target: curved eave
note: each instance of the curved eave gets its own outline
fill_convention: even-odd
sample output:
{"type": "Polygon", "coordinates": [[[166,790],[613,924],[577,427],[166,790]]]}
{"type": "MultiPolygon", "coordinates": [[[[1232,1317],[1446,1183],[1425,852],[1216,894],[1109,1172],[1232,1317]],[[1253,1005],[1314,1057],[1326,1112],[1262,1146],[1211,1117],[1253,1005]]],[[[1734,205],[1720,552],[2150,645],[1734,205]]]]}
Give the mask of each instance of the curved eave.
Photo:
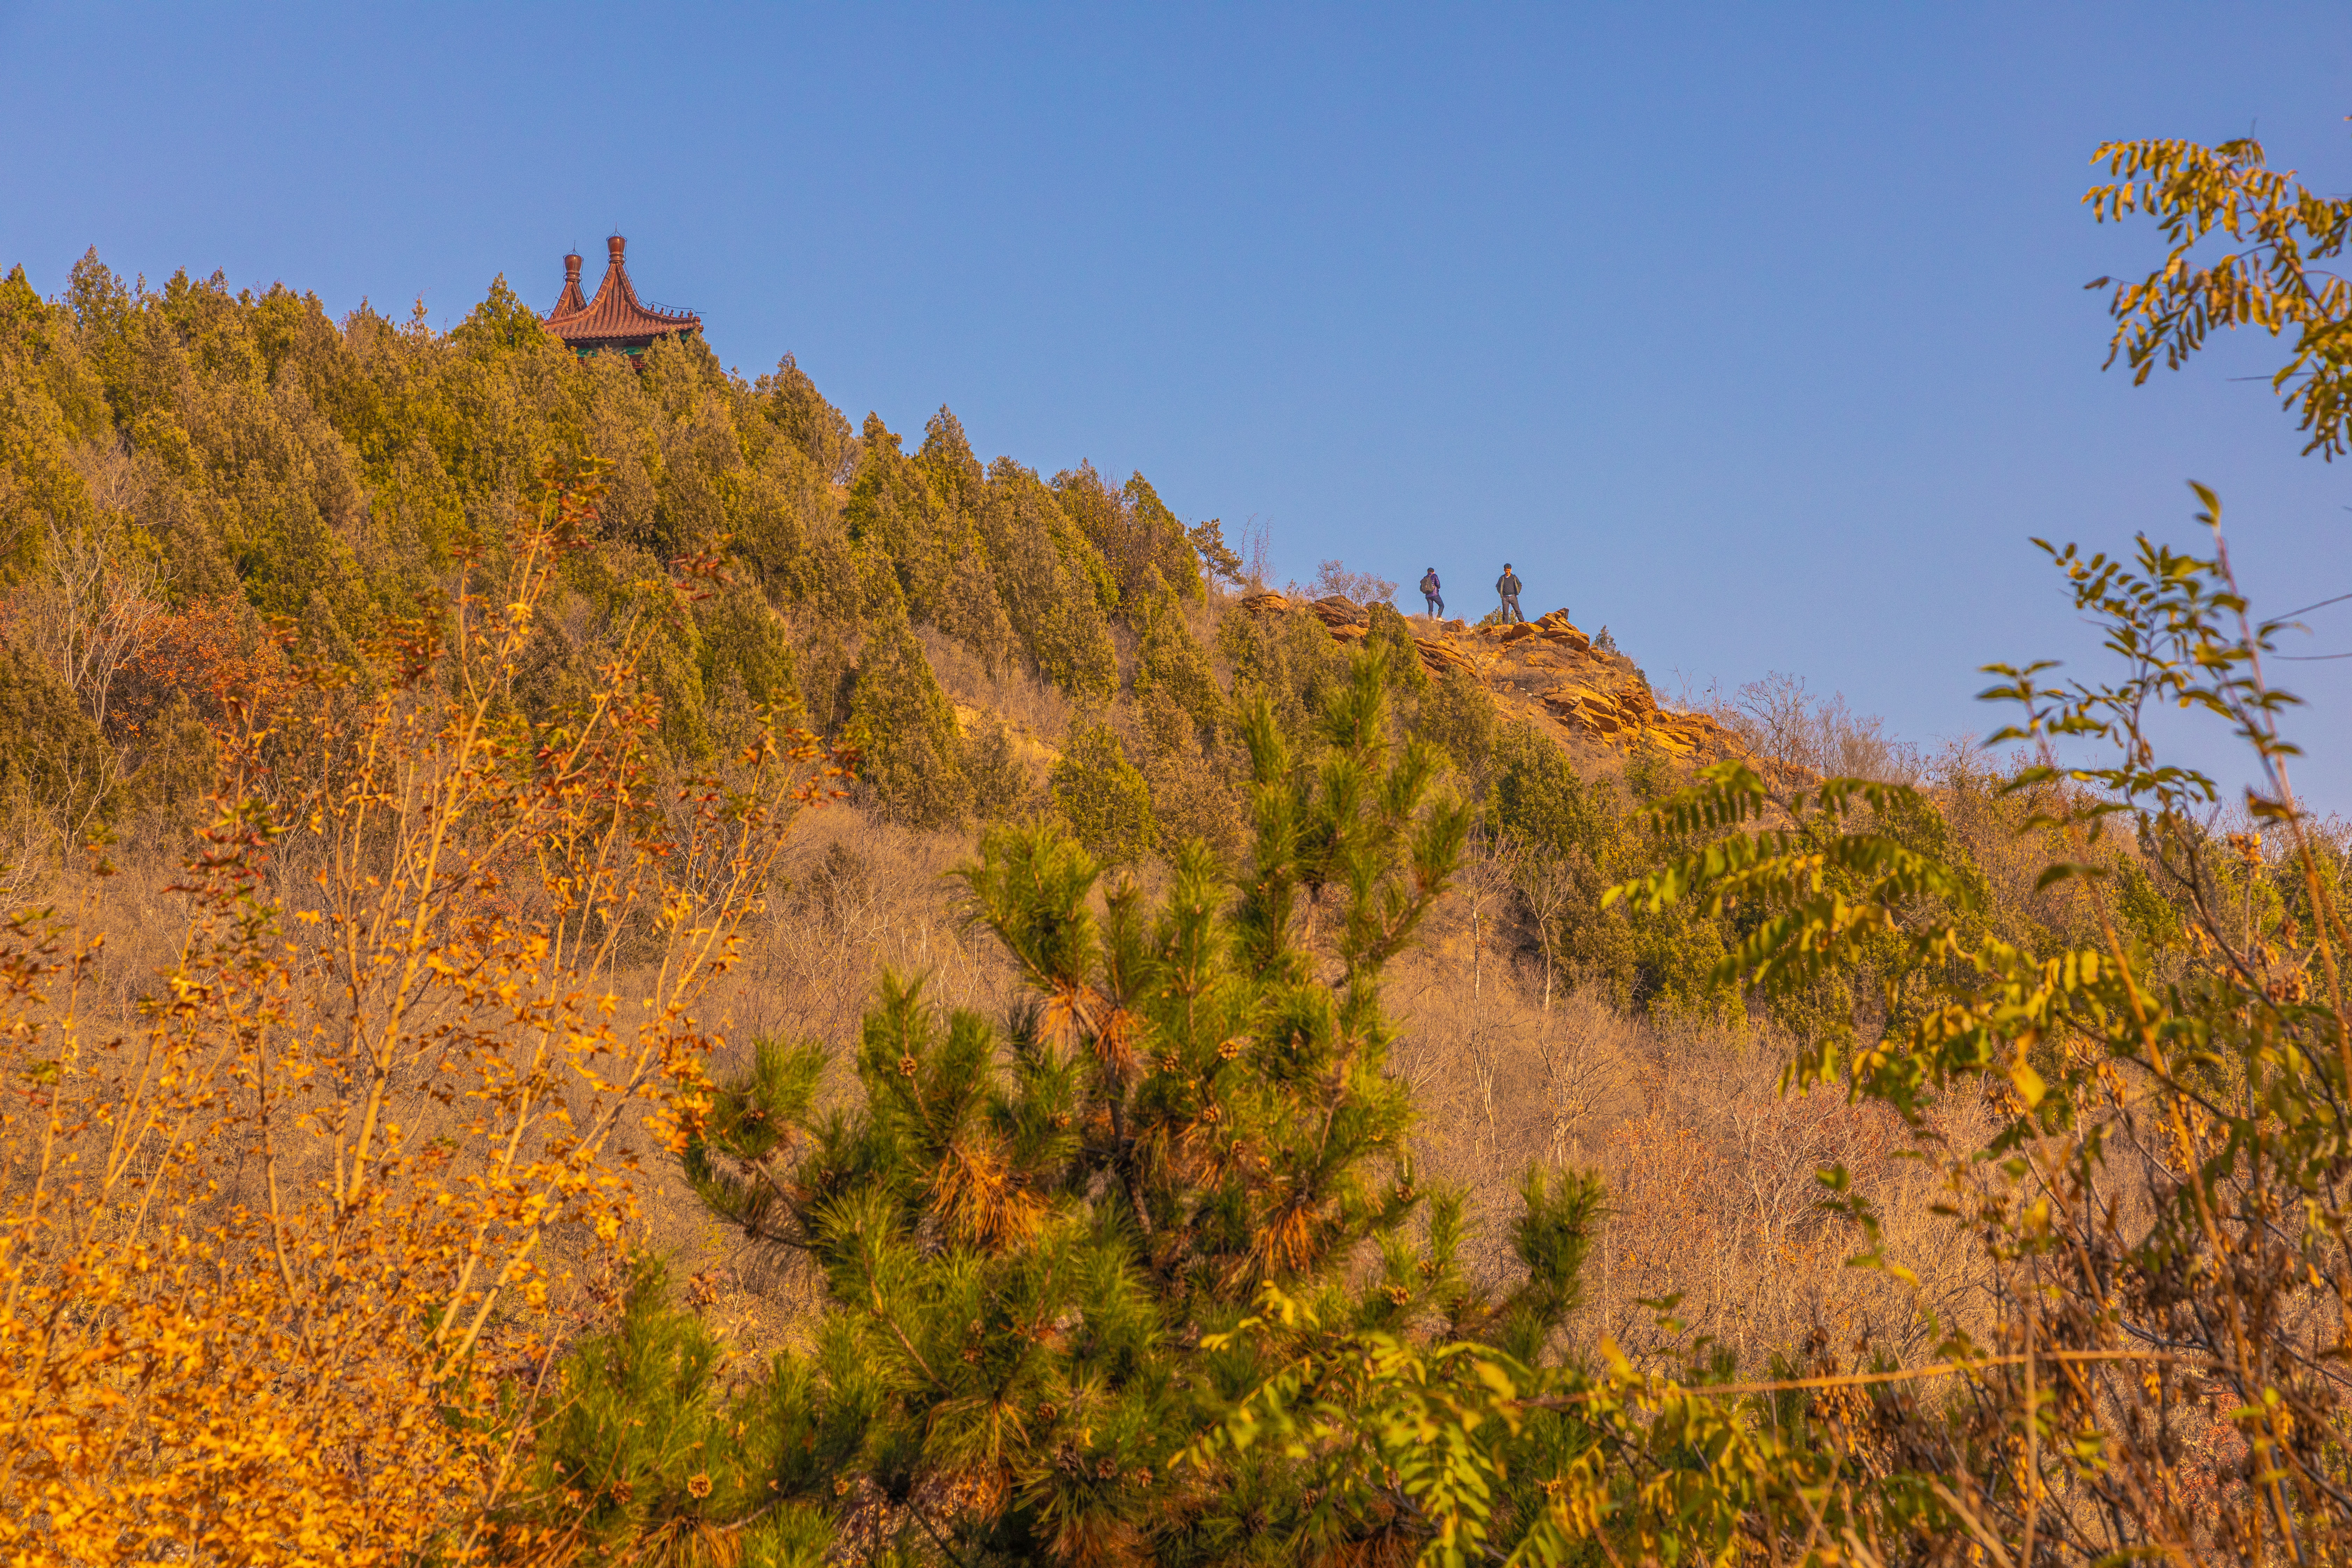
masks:
{"type": "Polygon", "coordinates": [[[639,352],[661,337],[698,333],[701,325],[698,320],[646,331],[621,333],[572,336],[553,326],[549,329],[576,353],[589,353],[613,349],[639,352]]]}

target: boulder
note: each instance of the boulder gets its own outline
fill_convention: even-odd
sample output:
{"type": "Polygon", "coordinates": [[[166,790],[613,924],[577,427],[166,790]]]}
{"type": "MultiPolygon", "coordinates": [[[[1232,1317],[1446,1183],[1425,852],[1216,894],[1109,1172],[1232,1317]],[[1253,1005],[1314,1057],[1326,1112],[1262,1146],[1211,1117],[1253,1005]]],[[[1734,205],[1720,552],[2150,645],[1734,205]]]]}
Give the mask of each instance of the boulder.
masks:
{"type": "Polygon", "coordinates": [[[1696,741],[1675,731],[1664,728],[1653,728],[1643,731],[1643,739],[1676,757],[1695,756],[1698,751],[1698,744],[1696,741]]]}
{"type": "Polygon", "coordinates": [[[1448,643],[1432,640],[1426,641],[1417,639],[1415,647],[1424,666],[1433,673],[1441,673],[1449,669],[1456,669],[1475,675],[1476,665],[1468,656],[1448,643]]]}
{"type": "Polygon", "coordinates": [[[1569,620],[1565,608],[1552,611],[1530,623],[1536,633],[1549,644],[1564,647],[1578,652],[1589,652],[1591,647],[1590,638],[1569,620]]]}
{"type": "Polygon", "coordinates": [[[1328,626],[1352,625],[1368,626],[1370,615],[1364,608],[1341,596],[1330,595],[1315,601],[1309,607],[1328,626]]]}
{"type": "Polygon", "coordinates": [[[1543,693],[1541,700],[1549,706],[1564,709],[1588,705],[1596,706],[1611,706],[1611,699],[1591,688],[1580,683],[1567,683],[1543,693]]]}

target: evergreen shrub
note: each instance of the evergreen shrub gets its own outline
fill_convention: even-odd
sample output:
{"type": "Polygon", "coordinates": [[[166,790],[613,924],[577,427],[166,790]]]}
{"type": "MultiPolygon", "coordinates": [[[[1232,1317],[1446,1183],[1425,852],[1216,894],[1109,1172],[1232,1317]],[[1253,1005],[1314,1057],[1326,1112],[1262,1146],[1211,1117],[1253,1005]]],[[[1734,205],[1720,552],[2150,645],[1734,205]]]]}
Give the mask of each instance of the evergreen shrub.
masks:
{"type": "Polygon", "coordinates": [[[1075,728],[1063,754],[1051,773],[1051,791],[1055,808],[1079,843],[1105,864],[1132,864],[1150,852],[1155,845],[1152,803],[1149,782],[1129,759],[1119,737],[1107,725],[1097,721],[1075,728]]]}
{"type": "Polygon", "coordinates": [[[921,645],[902,617],[875,630],[857,662],[845,739],[858,752],[858,774],[877,809],[887,818],[911,826],[939,828],[961,824],[971,808],[971,793],[965,767],[965,749],[952,707],[940,687],[921,645]]]}

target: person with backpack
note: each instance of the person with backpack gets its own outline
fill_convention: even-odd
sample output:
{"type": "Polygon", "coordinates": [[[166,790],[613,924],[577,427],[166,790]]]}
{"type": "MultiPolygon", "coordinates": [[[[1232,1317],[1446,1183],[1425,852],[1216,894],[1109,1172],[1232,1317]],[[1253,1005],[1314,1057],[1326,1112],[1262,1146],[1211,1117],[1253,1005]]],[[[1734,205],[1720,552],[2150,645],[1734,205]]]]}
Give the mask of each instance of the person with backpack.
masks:
{"type": "Polygon", "coordinates": [[[1512,569],[1511,563],[1507,562],[1503,572],[1496,585],[1504,610],[1507,612],[1507,621],[1524,623],[1525,618],[1519,605],[1519,595],[1524,586],[1512,569]]]}
{"type": "Polygon", "coordinates": [[[1432,618],[1442,618],[1444,613],[1440,580],[1433,565],[1427,568],[1418,585],[1424,596],[1428,614],[1432,618]]]}

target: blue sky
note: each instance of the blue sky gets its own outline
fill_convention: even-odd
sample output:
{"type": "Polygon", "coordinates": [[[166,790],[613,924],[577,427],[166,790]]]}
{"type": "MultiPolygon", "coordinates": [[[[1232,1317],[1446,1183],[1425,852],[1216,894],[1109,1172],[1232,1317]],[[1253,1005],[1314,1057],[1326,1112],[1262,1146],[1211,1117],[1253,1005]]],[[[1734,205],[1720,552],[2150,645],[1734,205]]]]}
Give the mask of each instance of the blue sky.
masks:
{"type": "MultiPolygon", "coordinates": [[[[561,254],[623,230],[642,293],[700,310],[721,360],[755,374],[790,351],[845,411],[911,432],[946,402],[985,453],[1144,473],[1183,516],[1270,522],[1278,570],[1307,576],[1328,555],[1408,584],[1434,563],[1455,611],[1481,609],[1507,557],[1539,607],[1610,627],[1665,691],[1789,670],[1925,743],[1989,729],[1978,664],[2093,651],[2029,536],[2116,548],[2140,529],[2197,545],[2187,479],[2221,490],[2247,586],[2279,610],[2352,589],[2350,470],[2308,458],[2263,384],[2268,341],[2232,342],[2142,389],[2101,368],[2106,327],[2088,279],[2152,263],[2152,230],[2095,226],[2078,203],[2103,138],[2256,134],[2323,191],[2352,188],[2352,6],[2150,5],[1123,7],[76,6],[0,4],[0,257],[51,293],[88,246],[121,272],[226,274],[455,321],[500,272],[543,309],[561,285],[561,254]]],[[[2309,796],[2352,811],[2352,661],[2289,665],[2309,796]]],[[[2352,651],[2351,604],[2314,615],[2307,652],[2352,651]]]]}

